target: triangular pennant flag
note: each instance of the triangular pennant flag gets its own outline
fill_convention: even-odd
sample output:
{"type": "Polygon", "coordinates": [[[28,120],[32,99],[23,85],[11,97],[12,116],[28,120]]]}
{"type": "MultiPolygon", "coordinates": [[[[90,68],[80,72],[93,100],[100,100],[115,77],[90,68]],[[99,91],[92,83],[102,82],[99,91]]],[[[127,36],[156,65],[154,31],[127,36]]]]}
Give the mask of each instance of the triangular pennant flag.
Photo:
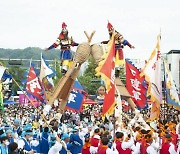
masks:
{"type": "Polygon", "coordinates": [[[48,77],[50,78],[56,74],[56,72],[50,67],[48,63],[41,54],[41,61],[40,76],[40,80],[41,82],[43,78],[48,77]]]}

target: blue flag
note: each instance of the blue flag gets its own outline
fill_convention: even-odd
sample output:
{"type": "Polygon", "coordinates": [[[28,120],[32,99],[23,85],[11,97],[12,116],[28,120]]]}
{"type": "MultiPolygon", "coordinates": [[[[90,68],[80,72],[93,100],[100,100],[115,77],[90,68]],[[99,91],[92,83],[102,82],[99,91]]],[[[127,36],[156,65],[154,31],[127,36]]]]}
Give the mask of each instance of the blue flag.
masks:
{"type": "Polygon", "coordinates": [[[173,105],[175,107],[179,110],[180,110],[180,101],[179,99],[177,87],[174,80],[173,79],[172,75],[168,68],[167,62],[164,59],[165,74],[165,79],[166,89],[167,103],[173,105]]]}
{"type": "Polygon", "coordinates": [[[4,79],[3,80],[5,81],[7,79],[11,80],[12,79],[12,75],[10,74],[9,73],[5,67],[1,66],[0,67],[0,80],[4,79]]]}
{"type": "Polygon", "coordinates": [[[66,108],[73,111],[80,111],[81,109],[82,104],[83,102],[84,96],[84,92],[82,87],[80,83],[76,80],[73,86],[73,89],[70,93],[67,103],[66,108]]]}

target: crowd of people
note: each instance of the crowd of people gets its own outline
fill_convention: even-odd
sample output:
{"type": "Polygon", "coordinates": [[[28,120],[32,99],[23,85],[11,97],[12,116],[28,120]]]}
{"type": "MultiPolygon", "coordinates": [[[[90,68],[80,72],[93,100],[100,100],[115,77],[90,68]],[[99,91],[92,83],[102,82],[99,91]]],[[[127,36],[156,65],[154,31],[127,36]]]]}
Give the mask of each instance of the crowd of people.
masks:
{"type": "Polygon", "coordinates": [[[180,117],[173,117],[162,120],[150,122],[145,122],[140,112],[136,110],[131,119],[123,118],[120,122],[112,116],[108,117],[103,121],[101,117],[101,106],[97,105],[90,105],[85,107],[83,111],[79,113],[66,110],[59,122],[56,118],[56,110],[54,107],[44,120],[41,116],[43,107],[41,105],[38,109],[30,106],[25,107],[18,105],[10,105],[5,108],[5,114],[0,117],[0,153],[5,154],[25,154],[23,153],[32,154],[36,153],[43,154],[64,154],[68,153],[77,154],[125,154],[164,154],[168,153],[173,154],[179,154],[180,150],[180,117]]]}

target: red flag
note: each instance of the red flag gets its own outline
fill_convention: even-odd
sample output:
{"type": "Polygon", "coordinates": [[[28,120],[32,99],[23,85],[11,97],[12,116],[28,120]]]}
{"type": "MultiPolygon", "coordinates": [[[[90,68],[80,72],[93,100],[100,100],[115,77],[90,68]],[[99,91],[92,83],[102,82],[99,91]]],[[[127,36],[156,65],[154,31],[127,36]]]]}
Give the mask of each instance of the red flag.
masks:
{"type": "Polygon", "coordinates": [[[113,113],[115,105],[115,86],[112,82],[111,84],[111,88],[109,92],[105,94],[105,96],[102,110],[102,114],[103,116],[107,114],[111,115],[113,113]]]}
{"type": "Polygon", "coordinates": [[[126,59],[126,87],[128,91],[131,94],[132,98],[132,99],[138,108],[142,109],[146,107],[147,103],[146,96],[146,90],[147,92],[145,81],[145,77],[140,77],[140,73],[141,73],[130,61],[126,59]]]}
{"type": "Polygon", "coordinates": [[[36,74],[33,66],[31,66],[29,72],[27,81],[26,86],[26,92],[27,92],[37,99],[41,101],[42,102],[44,101],[43,94],[43,90],[39,80],[36,74]]]}
{"type": "Polygon", "coordinates": [[[96,67],[97,75],[100,75],[105,84],[107,92],[106,90],[106,92],[104,100],[102,112],[103,116],[107,114],[111,115],[114,109],[115,103],[115,48],[114,35],[113,35],[107,45],[107,49],[103,57],[104,60],[100,62],[97,68],[96,67]]]}

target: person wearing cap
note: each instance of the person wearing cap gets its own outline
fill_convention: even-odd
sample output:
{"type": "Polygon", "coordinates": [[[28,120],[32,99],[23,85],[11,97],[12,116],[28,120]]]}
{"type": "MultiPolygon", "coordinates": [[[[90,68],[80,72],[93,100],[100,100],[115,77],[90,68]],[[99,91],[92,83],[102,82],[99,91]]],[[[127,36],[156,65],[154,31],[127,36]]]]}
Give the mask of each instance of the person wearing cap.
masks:
{"type": "Polygon", "coordinates": [[[85,140],[84,142],[85,142],[82,149],[82,154],[90,154],[90,133],[88,133],[84,136],[85,140]]]}
{"type": "Polygon", "coordinates": [[[62,149],[62,145],[60,139],[57,134],[57,132],[54,132],[51,137],[53,138],[52,143],[52,145],[50,145],[50,150],[49,148],[48,154],[59,154],[59,153],[62,149]]]}
{"type": "Polygon", "coordinates": [[[37,152],[38,153],[40,153],[41,149],[40,151],[40,139],[38,130],[34,130],[33,133],[33,139],[34,140],[30,141],[31,148],[37,152]]]}
{"type": "Polygon", "coordinates": [[[18,142],[18,149],[29,154],[33,154],[36,152],[31,148],[30,144],[30,140],[31,142],[33,138],[33,134],[32,130],[26,130],[24,133],[24,137],[21,138],[18,142]]]}
{"type": "Polygon", "coordinates": [[[19,119],[15,119],[13,125],[14,125],[13,130],[16,134],[21,135],[22,130],[21,132],[20,122],[19,119]]]}
{"type": "Polygon", "coordinates": [[[9,146],[8,138],[2,129],[1,131],[0,129],[0,153],[3,154],[8,154],[8,144],[9,146]]]}
{"type": "Polygon", "coordinates": [[[70,136],[70,140],[68,146],[68,148],[72,154],[77,154],[81,153],[83,145],[83,141],[81,139],[79,135],[79,128],[76,126],[73,130],[73,132],[70,136]]]}
{"type": "Polygon", "coordinates": [[[69,142],[70,138],[68,134],[66,133],[64,133],[61,138],[62,149],[61,150],[59,153],[62,154],[67,154],[69,151],[67,145],[69,142]]]}
{"type": "Polygon", "coordinates": [[[55,43],[54,43],[49,47],[44,50],[47,50],[45,51],[50,50],[54,48],[58,48],[56,47],[61,46],[60,49],[61,50],[60,57],[61,62],[62,66],[62,73],[66,73],[68,69],[71,65],[73,57],[72,54],[71,50],[71,46],[78,46],[78,43],[75,43],[72,38],[73,37],[69,37],[68,34],[67,26],[65,22],[63,22],[62,25],[62,30],[60,34],[55,43]]]}
{"type": "MultiPolygon", "coordinates": [[[[114,32],[115,42],[115,57],[117,57],[116,60],[116,74],[119,75],[118,72],[119,74],[119,69],[120,65],[124,65],[124,57],[123,50],[124,46],[129,46],[131,48],[136,48],[128,42],[123,36],[122,34],[116,31],[110,22],[108,22],[107,27],[110,39],[111,39],[111,37],[113,34],[114,32]]],[[[110,41],[103,41],[100,43],[105,44],[106,44],[110,41]]]]}
{"type": "Polygon", "coordinates": [[[13,134],[12,130],[8,129],[7,131],[6,129],[6,136],[8,137],[8,141],[11,143],[12,142],[14,142],[14,137],[13,139],[12,132],[13,134]]]}
{"type": "Polygon", "coordinates": [[[160,152],[160,154],[178,154],[176,150],[175,151],[175,147],[173,143],[172,142],[172,136],[170,134],[166,134],[165,139],[165,141],[162,145],[160,152]]]}

